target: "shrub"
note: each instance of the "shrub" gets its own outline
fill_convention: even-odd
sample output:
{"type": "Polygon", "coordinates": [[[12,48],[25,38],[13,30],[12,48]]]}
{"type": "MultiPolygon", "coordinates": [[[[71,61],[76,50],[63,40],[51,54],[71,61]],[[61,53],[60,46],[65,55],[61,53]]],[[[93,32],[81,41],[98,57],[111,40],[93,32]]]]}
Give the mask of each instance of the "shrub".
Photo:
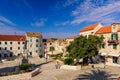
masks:
{"type": "Polygon", "coordinates": [[[26,70],[30,68],[32,66],[30,64],[26,63],[24,64],[22,64],[19,66],[20,70],[26,70]]]}
{"type": "Polygon", "coordinates": [[[64,60],[64,64],[71,65],[75,62],[74,61],[72,58],[67,58],[65,59],[64,60]]]}
{"type": "Polygon", "coordinates": [[[61,58],[63,54],[64,53],[59,53],[61,54],[55,54],[53,57],[53,59],[57,60],[55,59],[61,59],[61,58]]]}
{"type": "Polygon", "coordinates": [[[69,54],[67,54],[63,57],[69,57],[69,54]]]}

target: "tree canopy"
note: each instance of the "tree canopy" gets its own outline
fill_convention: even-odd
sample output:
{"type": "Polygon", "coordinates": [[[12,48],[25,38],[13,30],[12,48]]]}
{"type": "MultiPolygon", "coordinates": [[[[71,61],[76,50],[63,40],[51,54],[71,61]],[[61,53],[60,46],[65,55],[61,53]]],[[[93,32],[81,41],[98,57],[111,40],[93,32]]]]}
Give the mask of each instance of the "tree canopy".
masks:
{"type": "Polygon", "coordinates": [[[69,51],[69,56],[76,59],[83,59],[83,62],[85,59],[87,63],[88,59],[89,58],[90,58],[98,54],[98,47],[103,40],[103,37],[99,37],[95,35],[89,35],[88,37],[86,36],[81,36],[83,35],[80,36],[77,38],[72,42],[70,44],[67,48],[68,53],[69,51]]]}

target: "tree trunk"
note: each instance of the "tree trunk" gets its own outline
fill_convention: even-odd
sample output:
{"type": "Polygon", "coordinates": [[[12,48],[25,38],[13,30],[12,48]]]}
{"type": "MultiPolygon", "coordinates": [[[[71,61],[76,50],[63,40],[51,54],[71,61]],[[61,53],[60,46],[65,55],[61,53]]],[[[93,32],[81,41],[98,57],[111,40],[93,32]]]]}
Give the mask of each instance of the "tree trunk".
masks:
{"type": "Polygon", "coordinates": [[[92,57],[88,58],[90,59],[91,63],[93,63],[93,61],[92,57]]]}
{"type": "Polygon", "coordinates": [[[88,57],[84,58],[83,59],[83,66],[88,65],[88,57]]]}

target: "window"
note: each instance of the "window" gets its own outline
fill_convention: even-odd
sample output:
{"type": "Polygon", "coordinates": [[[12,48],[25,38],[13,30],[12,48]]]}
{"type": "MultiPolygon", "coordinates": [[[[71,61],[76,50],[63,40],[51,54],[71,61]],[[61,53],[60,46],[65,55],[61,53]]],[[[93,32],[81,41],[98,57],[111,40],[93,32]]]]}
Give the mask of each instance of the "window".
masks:
{"type": "Polygon", "coordinates": [[[115,34],[111,34],[111,40],[118,40],[118,34],[114,33],[115,34]]]}
{"type": "Polygon", "coordinates": [[[30,52],[30,55],[32,55],[32,52],[30,52]]]}
{"type": "Polygon", "coordinates": [[[12,42],[9,43],[12,44],[12,42]]]}
{"type": "Polygon", "coordinates": [[[4,43],[7,44],[7,42],[4,43]]]}
{"type": "Polygon", "coordinates": [[[93,34],[93,32],[90,33],[93,34]]]}
{"type": "Polygon", "coordinates": [[[20,42],[17,43],[20,44],[20,42]]]}
{"type": "Polygon", "coordinates": [[[10,47],[10,50],[12,50],[12,47],[10,47]]]}
{"type": "Polygon", "coordinates": [[[118,58],[117,57],[113,57],[113,63],[117,63],[118,58]]]}
{"type": "Polygon", "coordinates": [[[38,42],[38,39],[36,39],[36,42],[38,42]]]}
{"type": "Polygon", "coordinates": [[[18,47],[18,50],[20,50],[20,47],[18,47]]]}
{"type": "Polygon", "coordinates": [[[113,25],[113,29],[116,29],[116,27],[117,26],[113,25]]]}
{"type": "Polygon", "coordinates": [[[101,44],[101,47],[104,48],[105,48],[105,44],[101,44]]]}
{"type": "Polygon", "coordinates": [[[41,48],[41,43],[40,46],[41,48]]]}
{"type": "Polygon", "coordinates": [[[113,49],[117,49],[117,45],[115,44],[113,44],[113,49]]]}
{"type": "Polygon", "coordinates": [[[0,43],[1,45],[1,41],[0,43]]]}
{"type": "Polygon", "coordinates": [[[38,45],[35,46],[38,47],[38,45]]]}
{"type": "Polygon", "coordinates": [[[104,37],[102,33],[100,36],[100,37],[104,37]]]}
{"type": "Polygon", "coordinates": [[[24,44],[24,42],[21,43],[24,44]]]}
{"type": "Polygon", "coordinates": [[[29,46],[32,47],[32,44],[29,46]]]}
{"type": "Polygon", "coordinates": [[[38,52],[36,49],[36,54],[38,52]]]}
{"type": "Polygon", "coordinates": [[[7,47],[5,47],[5,50],[7,50],[7,47]]]}

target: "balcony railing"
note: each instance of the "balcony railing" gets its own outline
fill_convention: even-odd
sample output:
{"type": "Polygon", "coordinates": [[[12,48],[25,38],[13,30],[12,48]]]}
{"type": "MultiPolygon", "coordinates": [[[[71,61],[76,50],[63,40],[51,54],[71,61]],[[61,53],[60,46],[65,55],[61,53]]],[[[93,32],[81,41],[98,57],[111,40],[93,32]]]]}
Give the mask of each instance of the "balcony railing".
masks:
{"type": "Polygon", "coordinates": [[[111,44],[118,44],[118,40],[108,40],[108,43],[111,44]]]}

